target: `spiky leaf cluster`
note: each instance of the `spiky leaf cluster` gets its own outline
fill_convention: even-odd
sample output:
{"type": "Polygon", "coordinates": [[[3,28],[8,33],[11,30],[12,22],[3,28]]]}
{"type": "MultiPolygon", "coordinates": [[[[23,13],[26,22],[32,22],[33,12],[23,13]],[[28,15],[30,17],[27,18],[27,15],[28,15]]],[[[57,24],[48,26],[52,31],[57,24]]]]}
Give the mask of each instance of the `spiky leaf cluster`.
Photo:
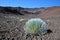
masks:
{"type": "Polygon", "coordinates": [[[35,18],[28,20],[26,23],[24,29],[26,34],[27,33],[28,35],[28,33],[31,34],[45,34],[47,29],[47,25],[44,21],[39,18],[35,18]]]}

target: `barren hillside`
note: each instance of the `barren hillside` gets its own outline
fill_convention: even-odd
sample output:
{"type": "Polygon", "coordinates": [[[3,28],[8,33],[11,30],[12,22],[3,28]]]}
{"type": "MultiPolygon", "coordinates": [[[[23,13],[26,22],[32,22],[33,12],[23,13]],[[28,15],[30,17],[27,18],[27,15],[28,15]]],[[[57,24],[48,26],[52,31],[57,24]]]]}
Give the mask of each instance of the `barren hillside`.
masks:
{"type": "Polygon", "coordinates": [[[43,12],[37,16],[41,17],[50,17],[55,16],[53,17],[58,16],[60,16],[60,7],[55,7],[57,8],[47,8],[45,12],[43,12]]]}
{"type": "Polygon", "coordinates": [[[26,39],[24,35],[25,35],[23,27],[24,27],[26,21],[30,19],[31,18],[40,18],[44,20],[48,25],[48,29],[52,30],[52,33],[41,36],[41,37],[37,36],[37,39],[40,40],[41,40],[41,38],[42,36],[42,40],[60,40],[60,7],[55,7],[41,8],[28,8],[14,7],[0,7],[0,40],[31,40],[32,37],[32,40],[35,40],[36,38],[36,37],[35,35],[33,39],[32,36],[26,39]]]}

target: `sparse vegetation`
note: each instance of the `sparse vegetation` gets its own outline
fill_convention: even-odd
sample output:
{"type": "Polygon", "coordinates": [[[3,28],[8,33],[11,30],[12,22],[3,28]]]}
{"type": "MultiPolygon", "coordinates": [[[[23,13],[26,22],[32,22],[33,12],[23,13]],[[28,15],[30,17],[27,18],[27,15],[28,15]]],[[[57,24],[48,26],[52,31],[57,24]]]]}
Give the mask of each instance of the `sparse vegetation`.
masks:
{"type": "MultiPolygon", "coordinates": [[[[0,40],[41,40],[42,39],[42,40],[60,40],[60,7],[52,7],[52,8],[50,7],[50,8],[46,8],[47,10],[44,9],[43,10],[39,8],[38,9],[32,8],[32,9],[31,8],[28,8],[28,10],[26,8],[24,8],[20,10],[20,8],[17,7],[17,10],[15,11],[16,12],[16,14],[18,14],[18,15],[15,15],[15,13],[12,11],[15,10],[15,8],[12,8],[11,11],[9,11],[10,10],[10,7],[8,11],[5,11],[5,9],[3,7],[2,8],[0,7],[0,40]],[[28,24],[31,25],[31,28],[30,29],[32,28],[32,30],[36,30],[36,32],[35,31],[32,31],[31,32],[29,31],[25,28],[26,26],[24,26],[27,21],[28,20],[32,18],[42,18],[44,20],[44,22],[47,22],[48,25],[48,29],[51,29],[53,31],[47,30],[47,32],[48,34],[45,35],[42,35],[43,36],[35,35],[39,33],[41,35],[41,34],[45,34],[46,33],[46,31],[43,31],[41,32],[41,30],[45,29],[47,27],[43,26],[43,27],[39,27],[40,25],[39,25],[41,21],[39,21],[38,22],[36,21],[36,22],[31,22],[32,24],[28,24]],[[39,9],[40,11],[38,12],[39,14],[36,15],[35,14],[31,14],[29,12],[32,11],[33,13],[34,11],[38,11],[39,9]],[[24,15],[19,15],[18,12],[16,12],[17,11],[19,10],[19,13],[21,11],[21,13],[23,13],[24,15]],[[36,25],[33,24],[38,23],[37,25],[39,25],[38,27],[36,25]],[[26,13],[24,11],[29,11],[28,13],[27,12],[26,13]],[[27,33],[28,35],[24,34],[27,33]],[[22,29],[25,28],[25,30],[22,29]],[[27,30],[27,32],[24,31],[27,30]],[[32,26],[34,27],[32,28],[32,26]],[[52,33],[50,33],[51,31],[52,33]],[[30,35],[28,33],[30,33],[30,35]],[[26,39],[25,37],[27,37],[26,39]],[[26,10],[23,9],[26,9],[26,10]],[[23,10],[21,11],[21,10],[23,10]],[[42,11],[40,12],[40,11],[42,11]],[[42,28],[40,29],[40,28],[42,28]],[[35,34],[33,35],[33,34],[35,34]],[[50,8],[51,8],[51,9],[50,8]],[[53,8],[53,9],[52,9],[53,8]],[[23,12],[22,11],[23,11],[23,12]],[[13,12],[13,13],[12,12],[13,12]],[[36,27],[35,27],[36,26],[36,27]],[[34,28],[34,29],[33,29],[34,28]],[[39,30],[38,30],[39,29],[39,30]],[[26,36],[25,36],[26,35],[26,36]]],[[[27,26],[28,27],[28,25],[27,26]]],[[[7,9],[6,9],[7,10],[7,9]]],[[[30,22],[29,22],[30,23],[30,22]]],[[[43,24],[43,23],[42,23],[43,24]]]]}

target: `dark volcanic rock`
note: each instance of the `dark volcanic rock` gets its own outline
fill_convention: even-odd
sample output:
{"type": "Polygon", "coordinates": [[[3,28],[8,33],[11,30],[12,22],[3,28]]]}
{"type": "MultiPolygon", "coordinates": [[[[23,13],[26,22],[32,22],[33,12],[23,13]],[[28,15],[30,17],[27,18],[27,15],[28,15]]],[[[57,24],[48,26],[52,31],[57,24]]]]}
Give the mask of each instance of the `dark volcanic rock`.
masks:
{"type": "Polygon", "coordinates": [[[5,13],[10,14],[8,13],[18,14],[23,15],[25,14],[21,13],[21,9],[22,10],[24,9],[20,7],[0,7],[0,13],[5,13]]]}

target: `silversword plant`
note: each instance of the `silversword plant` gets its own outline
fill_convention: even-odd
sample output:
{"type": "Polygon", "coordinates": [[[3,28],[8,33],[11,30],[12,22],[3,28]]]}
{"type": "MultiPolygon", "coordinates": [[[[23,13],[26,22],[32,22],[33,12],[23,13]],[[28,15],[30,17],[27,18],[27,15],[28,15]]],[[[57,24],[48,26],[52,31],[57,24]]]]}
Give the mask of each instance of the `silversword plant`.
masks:
{"type": "Polygon", "coordinates": [[[38,18],[33,18],[29,20],[28,20],[25,25],[24,28],[25,33],[28,34],[34,34],[32,35],[37,34],[38,34],[42,35],[46,33],[47,33],[47,25],[42,19],[38,18]]]}

